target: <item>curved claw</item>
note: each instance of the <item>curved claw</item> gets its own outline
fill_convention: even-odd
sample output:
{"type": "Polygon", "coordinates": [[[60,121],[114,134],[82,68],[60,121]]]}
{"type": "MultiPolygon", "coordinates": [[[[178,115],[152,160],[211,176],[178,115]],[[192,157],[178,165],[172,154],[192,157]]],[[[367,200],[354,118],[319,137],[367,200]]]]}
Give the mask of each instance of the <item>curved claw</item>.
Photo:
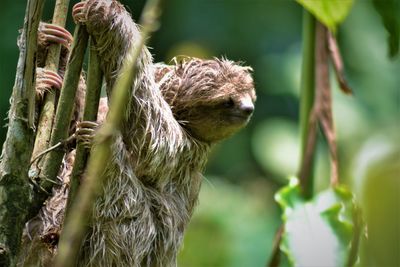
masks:
{"type": "Polygon", "coordinates": [[[90,149],[92,146],[94,137],[97,131],[99,125],[97,122],[87,121],[82,121],[77,123],[77,127],[75,132],[77,140],[85,146],[83,147],[90,149]]]}
{"type": "Polygon", "coordinates": [[[57,89],[61,89],[63,82],[63,80],[61,76],[57,73],[53,71],[47,70],[46,69],[44,73],[45,75],[45,80],[48,80],[53,82],[53,85],[51,85],[57,89]]]}
{"type": "Polygon", "coordinates": [[[45,92],[52,88],[59,89],[61,89],[63,82],[63,78],[57,73],[53,71],[45,69],[39,68],[37,69],[36,88],[36,92],[39,97],[43,96],[45,92]]]}
{"type": "Polygon", "coordinates": [[[69,47],[72,42],[73,38],[71,34],[66,30],[62,27],[57,25],[45,23],[43,23],[43,27],[41,31],[45,40],[49,42],[52,42],[64,45],[64,46],[69,47]]]}
{"type": "Polygon", "coordinates": [[[75,23],[80,23],[84,22],[85,18],[85,15],[83,11],[85,4],[85,2],[79,2],[73,6],[72,15],[75,23]]]}
{"type": "Polygon", "coordinates": [[[99,124],[97,122],[89,121],[82,121],[78,122],[77,127],[79,128],[83,128],[81,129],[85,128],[95,130],[98,128],[99,124]]]}
{"type": "Polygon", "coordinates": [[[61,89],[63,81],[62,77],[57,73],[56,72],[44,69],[37,79],[37,83],[40,84],[45,84],[49,86],[47,87],[53,87],[57,89],[61,89]]]}

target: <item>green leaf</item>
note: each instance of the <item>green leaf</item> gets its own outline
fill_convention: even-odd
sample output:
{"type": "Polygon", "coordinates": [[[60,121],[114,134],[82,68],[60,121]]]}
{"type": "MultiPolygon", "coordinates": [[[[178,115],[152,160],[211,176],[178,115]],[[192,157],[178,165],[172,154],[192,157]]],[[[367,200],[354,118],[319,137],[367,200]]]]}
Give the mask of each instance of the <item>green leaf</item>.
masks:
{"type": "Polygon", "coordinates": [[[380,15],[383,23],[385,27],[389,34],[388,41],[388,46],[389,56],[392,58],[398,54],[400,46],[400,2],[397,0],[373,0],[374,7],[380,15]]]}
{"type": "Polygon", "coordinates": [[[322,23],[329,28],[332,32],[336,32],[337,26],[345,19],[349,12],[353,4],[353,0],[295,0],[311,13],[322,23]]]}
{"type": "Polygon", "coordinates": [[[281,189],[275,196],[276,201],[278,202],[283,210],[283,219],[285,230],[282,237],[281,249],[286,255],[293,266],[349,266],[349,263],[354,263],[354,257],[353,253],[355,249],[352,245],[353,240],[357,240],[354,235],[359,235],[359,215],[354,204],[353,197],[349,190],[342,186],[335,187],[322,192],[317,195],[311,200],[306,200],[302,197],[297,178],[292,178],[288,186],[281,189]]]}

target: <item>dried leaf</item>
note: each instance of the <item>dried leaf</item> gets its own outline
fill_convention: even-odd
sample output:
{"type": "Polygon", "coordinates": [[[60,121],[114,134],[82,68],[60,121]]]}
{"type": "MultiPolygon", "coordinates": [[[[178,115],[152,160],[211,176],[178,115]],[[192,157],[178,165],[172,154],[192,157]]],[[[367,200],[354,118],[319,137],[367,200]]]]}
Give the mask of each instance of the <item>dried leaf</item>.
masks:
{"type": "Polygon", "coordinates": [[[341,55],[335,36],[334,36],[329,31],[328,36],[328,40],[330,55],[332,61],[336,76],[338,82],[341,90],[346,94],[352,95],[352,91],[345,78],[344,71],[344,67],[341,55]]]}
{"type": "Polygon", "coordinates": [[[313,111],[318,118],[318,120],[322,126],[323,132],[327,140],[331,157],[331,185],[337,185],[339,180],[338,175],[338,160],[336,142],[336,136],[333,119],[332,110],[332,101],[329,77],[329,64],[328,60],[329,56],[328,49],[328,29],[320,23],[317,23],[316,28],[316,62],[315,67],[316,91],[313,111]]]}

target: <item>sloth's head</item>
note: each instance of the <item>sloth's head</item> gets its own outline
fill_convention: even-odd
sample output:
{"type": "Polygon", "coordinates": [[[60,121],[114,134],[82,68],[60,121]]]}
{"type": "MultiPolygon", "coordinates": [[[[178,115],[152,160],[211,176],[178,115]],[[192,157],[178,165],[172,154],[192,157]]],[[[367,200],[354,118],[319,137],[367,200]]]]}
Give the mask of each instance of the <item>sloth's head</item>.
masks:
{"type": "Polygon", "coordinates": [[[175,117],[188,132],[195,138],[203,142],[213,143],[226,138],[230,136],[246,125],[253,113],[256,97],[253,80],[251,74],[251,68],[242,66],[234,62],[224,59],[202,60],[193,58],[177,65],[157,72],[156,78],[158,81],[164,97],[171,107],[175,117]]]}

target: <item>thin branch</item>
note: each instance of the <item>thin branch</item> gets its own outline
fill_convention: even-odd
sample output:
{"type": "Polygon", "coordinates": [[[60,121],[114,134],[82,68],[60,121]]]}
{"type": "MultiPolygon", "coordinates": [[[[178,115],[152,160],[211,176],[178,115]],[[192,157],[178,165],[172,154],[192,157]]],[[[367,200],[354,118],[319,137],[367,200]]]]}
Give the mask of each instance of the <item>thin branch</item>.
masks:
{"type": "Polygon", "coordinates": [[[337,185],[339,180],[338,175],[338,160],[336,142],[336,134],[333,121],[332,108],[332,101],[329,77],[329,71],[328,30],[322,23],[318,22],[316,24],[316,36],[315,40],[316,44],[315,51],[315,84],[316,90],[314,103],[309,117],[308,128],[308,134],[305,147],[306,149],[302,159],[302,163],[299,174],[300,181],[305,181],[311,174],[313,167],[312,161],[314,157],[317,135],[317,126],[319,122],[321,124],[323,133],[327,140],[330,152],[331,170],[331,176],[330,180],[332,186],[337,185]]]}
{"type": "Polygon", "coordinates": [[[301,160],[299,174],[300,185],[306,198],[310,198],[313,193],[313,189],[314,181],[313,177],[314,153],[309,153],[310,147],[307,145],[310,143],[309,138],[314,136],[313,131],[315,130],[311,127],[310,120],[310,114],[314,104],[315,84],[315,18],[308,11],[304,10],[303,17],[303,55],[302,74],[300,104],[300,116],[301,138],[301,160]]]}
{"type": "Polygon", "coordinates": [[[127,105],[129,92],[133,79],[136,75],[137,71],[137,67],[136,63],[145,44],[151,32],[155,30],[158,22],[160,0],[148,0],[144,9],[141,20],[142,30],[142,36],[137,45],[132,46],[121,70],[112,92],[110,109],[107,118],[95,138],[96,145],[93,149],[89,161],[87,174],[78,192],[69,214],[66,220],[63,232],[59,244],[59,250],[55,264],[56,267],[71,267],[75,264],[79,248],[85,233],[85,226],[88,222],[94,202],[103,184],[103,172],[111,154],[111,146],[115,129],[119,129],[125,109],[127,105]]]}
{"type": "MultiPolygon", "coordinates": [[[[45,151],[48,146],[50,140],[55,110],[56,98],[56,91],[53,89],[47,92],[44,100],[38,122],[35,141],[34,148],[32,154],[32,158],[37,158],[38,155],[45,151]]],[[[61,48],[60,44],[53,43],[49,45],[48,50],[47,57],[45,63],[45,69],[52,70],[50,71],[58,72],[59,66],[61,48]]],[[[52,22],[54,24],[63,27],[65,27],[66,20],[68,12],[69,0],[57,0],[55,4],[54,12],[52,22]]],[[[39,173],[39,169],[42,167],[42,163],[39,161],[38,166],[34,165],[32,170],[31,168],[31,173],[39,173]]]]}
{"type": "Polygon", "coordinates": [[[34,157],[33,156],[30,165],[31,165],[36,161],[43,157],[44,155],[57,148],[61,146],[65,146],[70,143],[74,140],[76,139],[75,133],[65,140],[60,142],[44,150],[34,157]]]}
{"type": "MultiPolygon", "coordinates": [[[[101,91],[102,81],[103,74],[100,68],[100,61],[97,54],[94,44],[90,45],[89,58],[88,78],[87,85],[85,100],[85,105],[83,117],[83,121],[96,121],[101,91]]],[[[67,200],[67,206],[66,210],[68,211],[75,197],[80,181],[80,179],[84,171],[87,162],[88,154],[88,150],[84,146],[84,145],[78,142],[77,146],[75,159],[70,181],[70,187],[69,194],[67,200]]]]}
{"type": "Polygon", "coordinates": [[[275,238],[273,244],[272,256],[267,266],[270,267],[278,267],[280,263],[280,255],[281,257],[280,245],[284,231],[284,227],[282,224],[278,229],[275,235],[275,238]]]}
{"type": "MultiPolygon", "coordinates": [[[[75,98],[84,59],[84,55],[88,41],[88,36],[85,27],[78,25],[75,30],[71,54],[66,71],[59,101],[58,102],[53,131],[50,142],[50,146],[53,146],[63,140],[67,139],[72,116],[75,98]]],[[[64,153],[62,150],[52,150],[47,156],[43,165],[43,169],[40,174],[40,186],[47,191],[52,187],[52,184],[47,181],[54,180],[59,170],[64,153]]]]}
{"type": "Polygon", "coordinates": [[[34,138],[33,131],[33,120],[35,101],[35,95],[34,84],[37,47],[37,32],[45,0],[28,0],[26,10],[23,30],[18,43],[20,50],[15,82],[13,89],[11,105],[8,118],[9,122],[6,140],[3,146],[0,168],[0,266],[11,266],[15,265],[17,255],[20,245],[22,230],[26,221],[32,213],[31,206],[33,191],[29,183],[28,174],[28,168],[32,151],[34,138]]]}
{"type": "Polygon", "coordinates": [[[329,58],[328,29],[321,23],[317,21],[316,30],[316,94],[314,107],[312,113],[312,117],[317,118],[322,127],[323,133],[327,140],[330,153],[331,169],[331,175],[330,182],[333,187],[339,183],[339,177],[338,159],[336,141],[336,133],[333,120],[332,107],[332,100],[329,76],[329,58]]]}
{"type": "Polygon", "coordinates": [[[336,78],[339,84],[341,90],[346,94],[351,95],[352,91],[350,87],[345,78],[344,71],[344,66],[341,54],[335,37],[332,33],[328,31],[328,41],[329,47],[330,57],[332,61],[336,76],[336,78]]]}
{"type": "MultiPolygon", "coordinates": [[[[299,176],[300,181],[304,181],[304,185],[308,181],[313,184],[313,176],[315,151],[317,139],[318,119],[318,115],[314,107],[311,112],[309,117],[308,128],[308,134],[306,137],[305,144],[306,144],[298,176],[299,176]]],[[[311,198],[313,193],[310,191],[308,197],[311,198]]],[[[312,190],[312,188],[309,189],[312,190]]]]}

